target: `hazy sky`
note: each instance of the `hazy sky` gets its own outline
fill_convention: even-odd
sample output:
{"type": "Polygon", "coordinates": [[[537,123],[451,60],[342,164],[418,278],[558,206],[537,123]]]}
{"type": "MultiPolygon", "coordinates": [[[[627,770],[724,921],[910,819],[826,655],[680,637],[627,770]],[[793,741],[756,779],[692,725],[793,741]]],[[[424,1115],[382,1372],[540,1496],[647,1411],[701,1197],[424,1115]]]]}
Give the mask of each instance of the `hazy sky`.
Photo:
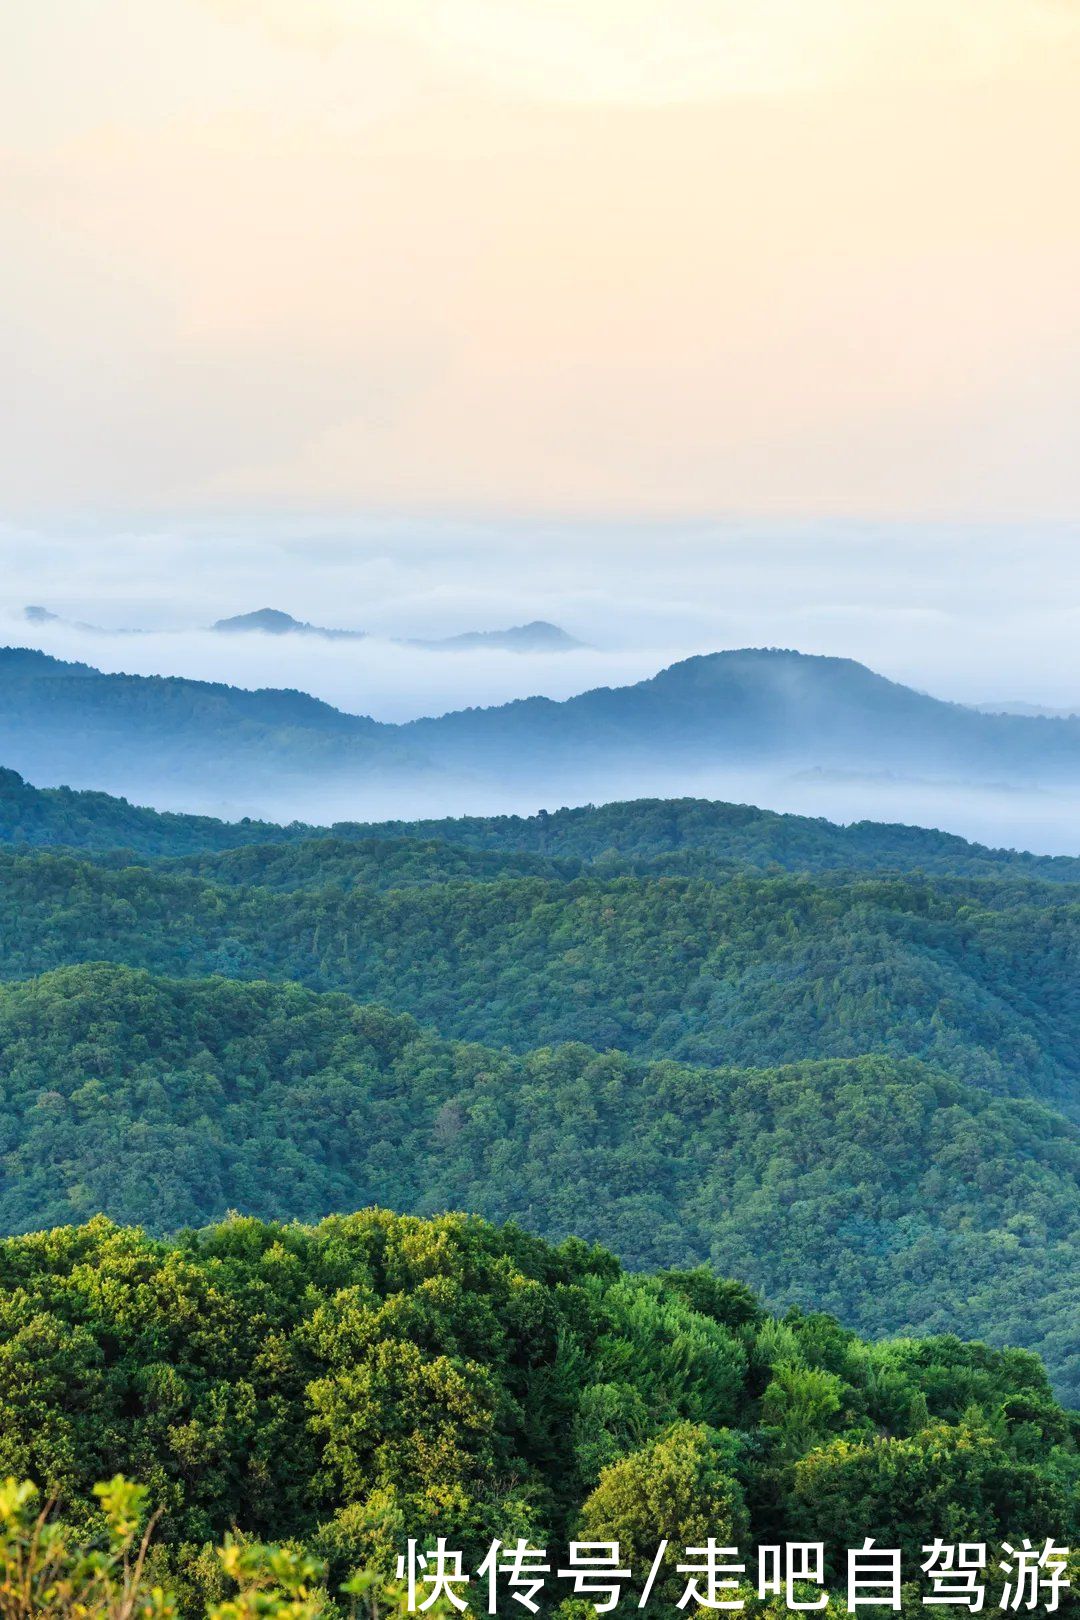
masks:
{"type": "Polygon", "coordinates": [[[1080,330],[1076,290],[1080,283],[1080,7],[1072,0],[138,0],[23,0],[0,9],[0,485],[7,516],[275,509],[660,516],[733,513],[1036,520],[1080,516],[1080,330]]]}

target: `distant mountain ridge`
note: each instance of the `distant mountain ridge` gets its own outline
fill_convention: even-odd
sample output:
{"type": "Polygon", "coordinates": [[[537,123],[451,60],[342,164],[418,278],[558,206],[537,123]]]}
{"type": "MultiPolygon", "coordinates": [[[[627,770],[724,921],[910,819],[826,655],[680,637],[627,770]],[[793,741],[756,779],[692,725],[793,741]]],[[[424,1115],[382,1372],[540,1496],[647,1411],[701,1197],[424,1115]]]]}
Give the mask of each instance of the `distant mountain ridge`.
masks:
{"type": "Polygon", "coordinates": [[[571,636],[559,626],[542,619],[503,630],[470,631],[439,639],[414,639],[408,644],[435,650],[459,651],[479,649],[507,650],[521,652],[560,652],[583,649],[588,645],[571,636]]]}
{"type": "MultiPolygon", "coordinates": [[[[561,627],[548,621],[535,620],[505,629],[472,630],[440,638],[395,638],[400,644],[438,651],[462,651],[479,649],[506,650],[520,652],[562,652],[586,648],[587,644],[572,636],[561,627]]],[[[361,629],[327,627],[298,619],[288,612],[270,606],[217,619],[209,628],[213,631],[226,634],[259,633],[279,636],[292,635],[319,637],[334,640],[369,640],[369,633],[361,629]]],[[[140,634],[138,630],[110,630],[98,625],[65,618],[39,604],[24,606],[23,617],[27,622],[36,625],[56,625],[104,636],[140,634]]]]}
{"type": "Polygon", "coordinates": [[[388,770],[421,779],[432,770],[391,727],[363,716],[349,715],[297,689],[249,689],[179,677],[104,674],[86,664],[63,661],[32,649],[0,647],[0,759],[33,781],[99,788],[137,800],[165,802],[178,797],[195,802],[233,797],[239,781],[251,794],[273,796],[283,783],[308,779],[379,782],[388,770]]]}
{"type": "MultiPolygon", "coordinates": [[[[402,644],[431,650],[460,651],[488,648],[524,652],[559,652],[582,648],[585,644],[577,640],[560,627],[547,621],[537,620],[505,629],[468,631],[443,638],[410,638],[402,644]]],[[[296,634],[319,636],[335,639],[360,639],[366,636],[365,631],[329,628],[298,620],[286,612],[268,607],[216,621],[211,628],[219,633],[260,632],[277,635],[296,634]]]]}
{"type": "Polygon", "coordinates": [[[294,634],[319,636],[332,639],[364,639],[367,633],[361,630],[322,627],[298,620],[288,613],[277,609],[265,607],[260,609],[217,620],[211,627],[213,631],[229,633],[258,632],[277,635],[294,634]]]}
{"type": "Polygon", "coordinates": [[[1074,718],[1080,715],[1080,704],[1069,707],[1054,707],[1012,700],[1006,700],[998,702],[984,702],[970,705],[981,713],[1014,715],[1039,718],[1074,718]]]}
{"type": "Polygon", "coordinates": [[[97,787],[134,799],[176,803],[195,809],[233,797],[240,782],[256,801],[297,803],[328,782],[355,803],[355,819],[365,819],[365,800],[375,791],[444,806],[452,784],[467,780],[490,803],[509,784],[539,803],[625,798],[625,782],[663,776],[665,797],[684,793],[708,769],[844,770],[987,784],[1080,785],[1080,720],[985,714],[916,692],[849,660],[751,648],[689,658],[629,687],[595,689],[563,701],[538,697],[394,725],[346,713],[297,690],[250,690],[178,677],[110,675],[24,648],[0,649],[0,761],[37,783],[97,787]]]}
{"type": "Polygon", "coordinates": [[[540,697],[409,722],[399,731],[438,765],[506,770],[516,759],[539,780],[561,772],[593,770],[603,761],[632,769],[658,762],[671,769],[730,763],[779,766],[786,770],[826,767],[965,777],[975,781],[1080,781],[1080,719],[1053,720],[985,714],[923,694],[879,675],[853,660],[774,649],[745,649],[686,658],[631,687],[598,688],[560,702],[540,697]]]}

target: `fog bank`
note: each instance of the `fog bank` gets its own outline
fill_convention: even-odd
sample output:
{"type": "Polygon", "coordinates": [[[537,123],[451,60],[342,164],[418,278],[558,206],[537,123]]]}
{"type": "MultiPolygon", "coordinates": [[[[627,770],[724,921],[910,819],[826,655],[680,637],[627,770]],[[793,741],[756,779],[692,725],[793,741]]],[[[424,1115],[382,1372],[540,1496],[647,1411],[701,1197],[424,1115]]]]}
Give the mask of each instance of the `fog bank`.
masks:
{"type": "Polygon", "coordinates": [[[395,720],[538,693],[560,698],[595,685],[634,681],[689,653],[743,646],[779,646],[852,657],[906,684],[960,701],[1012,700],[1065,708],[1080,704],[1080,526],[1009,527],[924,525],[715,523],[541,523],[511,516],[502,521],[367,516],[358,518],[221,516],[178,527],[73,523],[65,529],[0,529],[4,584],[0,602],[3,638],[113,670],[191,675],[236,684],[294,686],[352,710],[395,720]],[[392,638],[433,637],[518,624],[537,618],[552,620],[597,651],[532,657],[485,650],[446,657],[392,646],[392,638]],[[378,643],[203,635],[215,619],[267,605],[312,623],[368,631],[378,643]],[[141,627],[156,634],[116,640],[21,622],[24,604],[39,603],[64,617],[112,628],[141,627]]]}

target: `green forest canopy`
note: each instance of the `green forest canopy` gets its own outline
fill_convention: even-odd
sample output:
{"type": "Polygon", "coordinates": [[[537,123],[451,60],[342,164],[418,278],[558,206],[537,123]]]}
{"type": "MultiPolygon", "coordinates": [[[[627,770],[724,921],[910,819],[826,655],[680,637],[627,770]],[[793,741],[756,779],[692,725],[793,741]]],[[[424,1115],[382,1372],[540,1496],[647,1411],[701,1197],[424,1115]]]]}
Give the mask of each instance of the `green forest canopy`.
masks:
{"type": "Polygon", "coordinates": [[[632,1611],[646,1560],[662,1535],[681,1548],[709,1533],[743,1546],[789,1538],[824,1540],[834,1581],[843,1549],[871,1535],[899,1547],[912,1568],[930,1540],[1076,1539],[1077,1420],[1056,1404],[1036,1357],[941,1336],[867,1344],[819,1312],[768,1316],[745,1286],[696,1269],[630,1276],[605,1252],[572,1239],[555,1248],[517,1228],[454,1215],[428,1221],[369,1210],[306,1228],[237,1219],[166,1243],[103,1220],[0,1242],[0,1468],[80,1503],[94,1481],[121,1470],[144,1481],[161,1510],[161,1563],[193,1607],[211,1579],[206,1546],[234,1525],[268,1540],[290,1539],[329,1560],[339,1577],[359,1564],[386,1564],[409,1534],[444,1533],[473,1566],[493,1537],[559,1548],[569,1535],[618,1540],[637,1575],[625,1608],[632,1611]]]}
{"type": "Polygon", "coordinates": [[[14,771],[0,768],[0,843],[57,846],[97,851],[127,850],[145,856],[173,857],[324,838],[330,835],[351,841],[403,839],[497,853],[527,853],[588,864],[683,860],[688,870],[703,872],[732,865],[795,870],[888,871],[918,870],[953,875],[1026,875],[1059,882],[1080,882],[1080,858],[1039,856],[1012,850],[990,849],[938,830],[863,821],[845,826],[814,818],[701,799],[651,799],[539,812],[536,816],[461,817],[416,822],[338,823],[332,829],[244,820],[230,823],[206,816],[159,812],[98,791],[33,787],[14,771]]]}
{"type": "Polygon", "coordinates": [[[919,828],[851,827],[700,801],[651,801],[543,815],[335,829],[335,833],[156,814],[101,795],[36,790],[3,772],[0,794],[0,900],[1,1228],[16,1232],[104,1212],[164,1232],[217,1219],[228,1209],[307,1220],[373,1202],[426,1215],[459,1206],[560,1239],[572,1233],[602,1241],[636,1269],[707,1264],[752,1281],[774,1305],[826,1306],[864,1334],[953,1331],[1040,1349],[1067,1399],[1080,1392],[1075,1336],[1080,917],[1075,862],[992,852],[919,828]]]}
{"type": "Polygon", "coordinates": [[[880,1052],[922,1058],[963,1082],[1001,1094],[1033,1096],[1075,1114],[1080,1060],[1080,909],[1073,888],[1009,880],[737,874],[717,881],[684,877],[462,878],[383,890],[368,886],[287,889],[217,884],[154,866],[111,866],[43,850],[25,855],[0,854],[0,977],[23,978],[69,963],[107,959],[163,974],[292,980],[405,1010],[445,1035],[522,1049],[570,1040],[695,1063],[758,1066],[880,1052]]]}
{"type": "Polygon", "coordinates": [[[461,1207],[559,1239],[573,1235],[604,1242],[636,1270],[707,1264],[755,1284],[772,1304],[828,1308],[864,1334],[952,1331],[1039,1350],[1065,1399],[1080,1397],[1075,1315],[1080,1275],[1080,1129],[1038,1103],[991,1096],[911,1060],[876,1056],[721,1071],[571,1045],[521,1054],[433,1037],[408,1017],[290,984],[161,979],[102,963],[0,987],[0,1126],[5,1172],[0,1188],[0,1229],[20,1232],[104,1213],[163,1233],[207,1224],[235,1208],[260,1217],[307,1220],[373,1203],[426,1215],[461,1207]]]}

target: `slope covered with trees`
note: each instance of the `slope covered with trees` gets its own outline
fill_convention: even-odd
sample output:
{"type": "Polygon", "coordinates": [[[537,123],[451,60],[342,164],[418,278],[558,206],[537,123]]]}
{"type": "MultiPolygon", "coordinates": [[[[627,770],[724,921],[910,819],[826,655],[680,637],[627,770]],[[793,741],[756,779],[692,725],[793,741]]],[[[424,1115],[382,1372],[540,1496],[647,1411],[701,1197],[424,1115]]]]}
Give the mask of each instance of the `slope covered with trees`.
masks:
{"type": "MultiPolygon", "coordinates": [[[[740,868],[818,872],[920,872],[945,876],[1015,876],[1064,883],[1080,882],[1080,859],[989,848],[937,830],[865,821],[842,827],[827,820],[702,799],[646,799],[541,812],[533,816],[458,817],[424,821],[340,822],[329,828],[160,812],[98,791],[33,787],[14,771],[0,768],[0,843],[20,847],[63,847],[99,853],[126,851],[145,857],[177,859],[222,881],[265,881],[258,854],[215,862],[214,854],[262,846],[310,845],[298,860],[302,881],[290,875],[280,852],[275,884],[288,887],[313,885],[320,851],[340,869],[344,845],[421,844],[429,856],[435,845],[443,850],[444,876],[458,875],[451,849],[485,853],[493,867],[500,855],[532,855],[549,869],[577,873],[595,865],[607,872],[618,871],[721,875],[740,868]]],[[[374,873],[375,861],[357,849],[360,882],[374,873]]]]}
{"type": "Polygon", "coordinates": [[[225,822],[215,818],[156,811],[106,793],[67,787],[37,788],[15,771],[0,767],[0,843],[21,847],[67,847],[88,851],[126,850],[146,856],[182,855],[190,851],[229,849],[255,841],[268,845],[291,838],[291,830],[264,822],[225,822]]]}
{"type": "Polygon", "coordinates": [[[959,1080],[1003,1094],[1034,1096],[1075,1111],[1080,1060],[1080,1000],[1075,993],[1080,945],[1080,907],[1067,888],[988,881],[950,883],[913,878],[844,880],[738,875],[722,882],[677,878],[488,878],[393,888],[275,890],[221,885],[151,867],[112,867],[41,852],[0,856],[0,977],[23,978],[72,962],[110,960],[167,974],[289,979],[408,1011],[446,1035],[523,1049],[568,1040],[709,1064],[762,1065],[881,1052],[924,1058],[959,1080]]]}
{"type": "MultiPolygon", "coordinates": [[[[568,1536],[618,1540],[634,1573],[621,1612],[633,1612],[657,1539],[696,1546],[707,1533],[742,1547],[802,1536],[827,1542],[829,1580],[841,1577],[843,1549],[885,1531],[915,1570],[934,1536],[998,1545],[1005,1536],[1075,1538],[1076,1421],[1056,1403],[1036,1358],[944,1337],[866,1344],[821,1313],[768,1317],[745,1287],[694,1269],[631,1277],[607,1254],[573,1239],[555,1249],[520,1230],[457,1216],[426,1221],[370,1211],[304,1228],[239,1219],[166,1243],[103,1221],[0,1242],[0,1467],[80,1502],[94,1481],[121,1470],[144,1481],[162,1516],[160,1569],[178,1578],[190,1609],[213,1591],[217,1565],[204,1546],[236,1524],[247,1534],[293,1542],[328,1559],[332,1583],[361,1563],[385,1568],[409,1535],[444,1534],[473,1568],[494,1537],[563,1551],[568,1536]]],[[[670,1565],[655,1596],[659,1612],[672,1612],[670,1565]]]]}
{"type": "Polygon", "coordinates": [[[0,760],[36,781],[108,788],[128,796],[202,810],[232,800],[239,789],[259,808],[288,806],[293,813],[330,800],[363,806],[388,802],[443,806],[451,789],[483,790],[492,804],[512,781],[512,798],[612,798],[627,781],[652,781],[679,792],[721,772],[850,771],[989,786],[1076,787],[1080,780],[1080,720],[982,713],[899,685],[850,660],[812,656],[785,649],[740,649],[685,659],[634,685],[590,690],[558,702],[541,697],[392,724],[341,711],[296,690],[255,690],[173,677],[108,674],[25,648],[0,648],[0,760]]]}
{"type": "Polygon", "coordinates": [[[461,817],[419,821],[389,821],[366,828],[341,824],[334,830],[340,834],[421,838],[488,851],[519,851],[601,865],[625,863],[704,874],[740,868],[858,872],[920,872],[951,876],[1026,876],[1061,882],[1080,882],[1080,859],[1066,856],[1040,856],[1017,850],[991,849],[945,832],[916,826],[863,821],[844,826],[820,818],[775,812],[748,805],[694,798],[643,799],[546,811],[530,816],[461,817]]]}
{"type": "Polygon", "coordinates": [[[410,1019],[289,984],[159,980],[125,968],[76,967],[0,990],[0,1134],[4,1157],[0,1228],[21,1231],[103,1212],[160,1231],[203,1225],[234,1207],[264,1218],[311,1218],[372,1203],[423,1213],[462,1207],[557,1238],[575,1234],[616,1247],[627,1264],[639,1269],[700,1264],[749,1279],[775,1304],[822,1305],[869,1335],[901,1331],[956,1331],[1040,1349],[1065,1392],[1080,1398],[1080,1367],[1073,1330],[1080,1273],[1080,1130],[1037,1104],[989,1097],[914,1063],[871,1057],[768,1069],[704,1069],[569,1046],[517,1056],[427,1035],[410,1019]]]}
{"type": "Polygon", "coordinates": [[[636,1269],[706,1263],[753,1281],[772,1303],[822,1304],[865,1333],[950,1330],[1038,1347],[1071,1398],[1080,1397],[1075,1341],[1080,915],[1073,862],[1020,857],[911,828],[847,827],[703,801],[648,801],[540,816],[314,829],[158,815],[100,795],[34,790],[7,772],[0,779],[0,826],[12,848],[0,855],[0,1227],[17,1231],[104,1212],[163,1231],[204,1224],[234,1207],[262,1217],[311,1219],[374,1201],[423,1214],[460,1206],[559,1238],[575,1233],[606,1243],[636,1269]],[[82,844],[82,855],[30,845],[82,844]]]}

